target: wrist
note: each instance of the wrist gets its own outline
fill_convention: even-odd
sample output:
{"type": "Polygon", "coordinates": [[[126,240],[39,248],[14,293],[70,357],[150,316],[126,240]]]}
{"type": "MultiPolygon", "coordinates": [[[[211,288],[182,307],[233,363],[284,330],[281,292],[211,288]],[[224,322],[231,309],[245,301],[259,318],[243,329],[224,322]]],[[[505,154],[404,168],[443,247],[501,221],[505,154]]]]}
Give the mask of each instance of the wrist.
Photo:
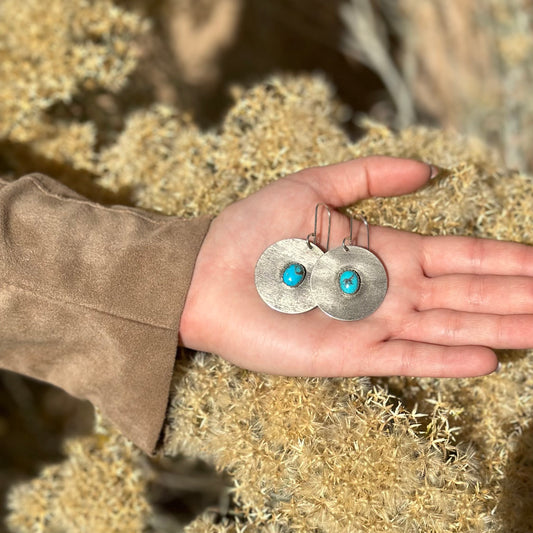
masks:
{"type": "Polygon", "coordinates": [[[207,344],[209,316],[208,315],[210,310],[217,302],[210,302],[211,291],[205,289],[205,279],[215,279],[216,273],[210,271],[210,265],[213,261],[209,258],[212,238],[212,230],[215,220],[213,220],[205,236],[197,256],[190,283],[185,299],[180,319],[178,337],[178,342],[180,346],[197,350],[208,350],[207,344]]]}

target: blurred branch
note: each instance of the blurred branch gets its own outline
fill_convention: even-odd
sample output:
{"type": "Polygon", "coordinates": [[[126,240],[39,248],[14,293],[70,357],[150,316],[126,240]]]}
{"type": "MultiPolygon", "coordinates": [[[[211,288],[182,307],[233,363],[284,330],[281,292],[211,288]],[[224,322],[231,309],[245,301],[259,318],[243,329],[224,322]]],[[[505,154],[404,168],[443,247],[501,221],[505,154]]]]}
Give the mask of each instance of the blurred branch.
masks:
{"type": "Polygon", "coordinates": [[[347,56],[363,63],[379,75],[387,89],[394,103],[397,112],[395,127],[403,128],[414,122],[415,115],[413,101],[408,87],[390,55],[389,44],[385,25],[376,14],[370,0],[352,0],[340,7],[340,15],[347,29],[341,43],[342,50],[347,56]]]}
{"type": "Polygon", "coordinates": [[[530,90],[533,79],[533,62],[531,58],[531,52],[533,48],[533,42],[531,37],[533,28],[533,15],[527,1],[519,0],[511,0],[502,16],[502,6],[493,0],[491,7],[493,14],[493,29],[498,45],[499,56],[498,60],[499,72],[502,85],[501,103],[503,111],[502,138],[504,157],[505,162],[508,167],[521,169],[531,168],[531,161],[527,161],[530,153],[531,135],[531,125],[533,113],[533,107],[531,103],[530,90]]]}

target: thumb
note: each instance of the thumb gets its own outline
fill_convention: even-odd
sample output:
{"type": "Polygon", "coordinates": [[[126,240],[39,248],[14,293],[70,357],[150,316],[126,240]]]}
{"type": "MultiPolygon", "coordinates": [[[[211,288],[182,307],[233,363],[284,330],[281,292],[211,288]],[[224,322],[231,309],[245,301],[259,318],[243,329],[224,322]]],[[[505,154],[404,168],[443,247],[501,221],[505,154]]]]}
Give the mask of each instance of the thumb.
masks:
{"type": "Polygon", "coordinates": [[[425,184],[438,173],[439,169],[433,165],[410,159],[406,159],[383,156],[371,156],[326,166],[308,168],[290,176],[292,180],[304,182],[313,188],[325,202],[335,207],[339,207],[351,204],[362,199],[377,196],[392,196],[406,194],[414,191],[425,184]]]}

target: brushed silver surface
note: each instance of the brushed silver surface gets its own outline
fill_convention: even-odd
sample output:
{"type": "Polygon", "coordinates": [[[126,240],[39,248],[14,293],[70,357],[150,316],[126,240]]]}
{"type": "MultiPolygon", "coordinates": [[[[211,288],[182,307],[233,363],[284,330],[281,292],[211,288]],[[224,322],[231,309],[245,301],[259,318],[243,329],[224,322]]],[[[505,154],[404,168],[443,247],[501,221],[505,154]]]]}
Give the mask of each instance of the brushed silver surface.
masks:
{"type": "Polygon", "coordinates": [[[349,245],[346,250],[343,246],[337,248],[326,253],[315,263],[310,280],[313,300],[322,311],[333,318],[346,321],[360,320],[372,314],[381,304],[385,297],[388,286],[387,274],[384,266],[377,256],[365,248],[349,245]],[[339,284],[340,275],[346,270],[355,270],[359,276],[360,286],[355,294],[347,294],[342,291],[339,284]]]}
{"type": "Polygon", "coordinates": [[[255,269],[255,282],[258,293],[265,303],[273,309],[284,313],[293,314],[303,313],[312,309],[316,306],[311,293],[310,280],[310,274],[317,260],[324,255],[323,251],[313,243],[309,243],[304,239],[293,238],[279,241],[268,247],[258,259],[255,269]],[[306,274],[302,282],[297,287],[289,287],[283,281],[283,272],[291,263],[298,263],[304,266],[306,270],[306,274]]]}

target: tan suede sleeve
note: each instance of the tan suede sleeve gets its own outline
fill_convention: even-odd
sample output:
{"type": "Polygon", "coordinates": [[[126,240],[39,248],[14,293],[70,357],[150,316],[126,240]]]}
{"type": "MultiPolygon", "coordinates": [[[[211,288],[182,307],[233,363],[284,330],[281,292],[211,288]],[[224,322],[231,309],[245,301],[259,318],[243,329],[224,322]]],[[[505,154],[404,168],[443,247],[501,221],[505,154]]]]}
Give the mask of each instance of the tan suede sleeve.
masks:
{"type": "Polygon", "coordinates": [[[209,217],[187,220],[156,214],[125,206],[105,206],[92,202],[51,178],[40,174],[31,174],[9,183],[0,179],[0,367],[55,384],[77,397],[90,400],[129,438],[147,453],[154,452],[163,425],[178,342],[179,321],[199,249],[210,224],[209,217]]]}

